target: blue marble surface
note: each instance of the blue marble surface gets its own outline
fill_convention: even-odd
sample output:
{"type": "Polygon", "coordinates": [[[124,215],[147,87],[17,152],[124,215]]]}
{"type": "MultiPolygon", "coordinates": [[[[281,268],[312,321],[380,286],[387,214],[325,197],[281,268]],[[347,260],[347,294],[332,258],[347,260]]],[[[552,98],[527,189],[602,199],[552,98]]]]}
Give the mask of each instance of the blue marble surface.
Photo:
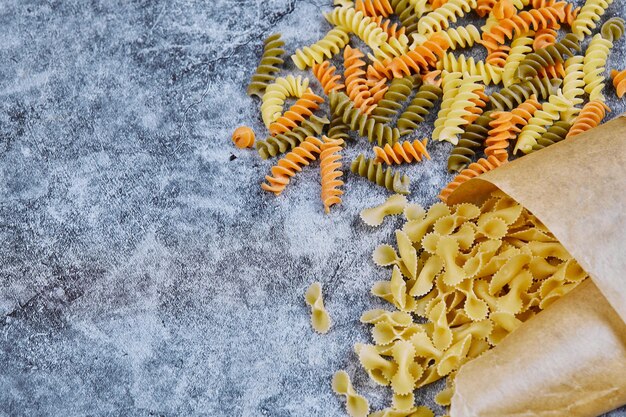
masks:
{"type": "MultiPolygon", "coordinates": [[[[0,4],[0,416],[343,416],[343,402],[330,391],[330,379],[335,370],[345,368],[376,409],[388,404],[389,392],[373,384],[359,367],[351,345],[369,340],[368,329],[357,321],[363,311],[383,305],[368,293],[372,282],[388,278],[388,271],[374,266],[369,257],[376,244],[390,241],[400,219],[389,219],[380,229],[368,229],[357,217],[358,210],[382,202],[387,193],[361,179],[348,175],[344,204],[327,217],[319,204],[319,172],[307,169],[279,199],[260,190],[259,183],[271,165],[252,151],[233,148],[229,137],[234,128],[245,123],[264,135],[257,102],[244,94],[261,52],[262,40],[272,32],[282,32],[289,52],[319,39],[330,28],[320,13],[330,9],[330,0],[209,1],[187,0],[148,1],[4,0],[0,4]],[[302,294],[313,280],[321,280],[334,327],[326,337],[313,334],[302,294]]],[[[411,200],[426,205],[433,203],[440,188],[451,178],[444,172],[449,144],[433,144],[431,162],[406,169],[413,183],[411,200]]],[[[609,68],[624,66],[626,45],[622,38],[609,62],[609,68]]],[[[428,404],[441,383],[417,393],[419,403],[428,404]]],[[[607,87],[613,117],[626,109],[607,87]]],[[[625,15],[626,5],[617,0],[606,15],[625,15]]],[[[347,160],[367,147],[357,144],[346,154],[347,160]]],[[[427,123],[414,136],[428,133],[427,123]]],[[[609,415],[626,416],[622,409],[609,415]]]]}

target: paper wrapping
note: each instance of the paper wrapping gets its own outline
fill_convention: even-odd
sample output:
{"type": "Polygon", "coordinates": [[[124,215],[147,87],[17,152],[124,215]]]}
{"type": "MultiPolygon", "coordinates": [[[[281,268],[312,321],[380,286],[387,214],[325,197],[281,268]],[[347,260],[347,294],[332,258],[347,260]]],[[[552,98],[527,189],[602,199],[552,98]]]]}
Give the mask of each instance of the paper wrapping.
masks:
{"type": "Polygon", "coordinates": [[[592,278],[521,326],[495,348],[465,365],[458,372],[450,417],[597,416],[626,403],[626,119],[625,114],[599,127],[514,161],[461,185],[447,200],[451,204],[462,202],[481,203],[491,191],[499,188],[528,209],[542,221],[592,278]]]}

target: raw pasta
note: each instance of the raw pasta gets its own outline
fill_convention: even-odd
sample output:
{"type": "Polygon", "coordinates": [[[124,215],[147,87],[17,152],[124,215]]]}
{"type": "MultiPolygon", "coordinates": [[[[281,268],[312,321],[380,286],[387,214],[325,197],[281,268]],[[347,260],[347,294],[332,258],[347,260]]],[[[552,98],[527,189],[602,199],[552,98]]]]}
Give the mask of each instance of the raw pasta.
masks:
{"type": "Polygon", "coordinates": [[[335,55],[348,43],[349,39],[348,33],[341,27],[337,27],[328,32],[326,36],[316,43],[301,49],[297,49],[292,57],[291,57],[294,63],[299,69],[303,70],[316,64],[320,64],[326,59],[330,59],[335,55]]]}
{"type": "Polygon", "coordinates": [[[616,91],[616,95],[620,98],[624,97],[626,93],[626,70],[619,71],[617,70],[611,70],[611,76],[613,80],[613,84],[616,91]]]}
{"type": "Polygon", "coordinates": [[[422,158],[431,159],[426,149],[428,139],[421,140],[398,142],[392,146],[388,144],[381,148],[377,146],[373,148],[376,157],[374,161],[377,163],[384,163],[388,165],[407,163],[418,162],[422,161],[422,158]]]}
{"type": "Polygon", "coordinates": [[[236,147],[241,148],[245,148],[252,147],[255,139],[255,135],[251,128],[245,126],[241,126],[234,131],[232,136],[232,140],[236,147]]]}
{"type": "Polygon", "coordinates": [[[283,48],[284,44],[280,34],[272,34],[264,42],[264,50],[259,64],[255,72],[252,76],[246,93],[250,96],[262,97],[268,85],[275,80],[276,76],[284,62],[282,58],[285,52],[283,48]]]}
{"type": "Polygon", "coordinates": [[[396,172],[394,173],[391,168],[384,169],[381,164],[369,159],[362,155],[360,155],[351,163],[351,171],[377,184],[386,188],[391,191],[401,194],[409,194],[410,180],[406,175],[401,175],[396,172]]]}
{"type": "Polygon", "coordinates": [[[342,148],[343,141],[335,139],[330,139],[324,136],[324,142],[321,146],[320,161],[321,187],[321,197],[326,213],[330,213],[330,207],[336,204],[340,204],[342,200],[340,197],[344,192],[340,189],[344,183],[340,179],[343,174],[341,170],[341,156],[340,152],[342,148]]]}
{"type": "Polygon", "coordinates": [[[403,213],[404,209],[407,204],[407,200],[405,196],[398,194],[394,194],[386,199],[384,203],[378,206],[361,210],[360,215],[361,219],[368,225],[373,227],[381,225],[385,217],[389,215],[395,215],[403,213]]]}
{"type": "Polygon", "coordinates": [[[322,285],[318,282],[314,282],[307,290],[305,294],[305,301],[311,308],[311,325],[316,332],[324,334],[329,331],[331,324],[330,318],[324,306],[322,295],[322,285]]]}

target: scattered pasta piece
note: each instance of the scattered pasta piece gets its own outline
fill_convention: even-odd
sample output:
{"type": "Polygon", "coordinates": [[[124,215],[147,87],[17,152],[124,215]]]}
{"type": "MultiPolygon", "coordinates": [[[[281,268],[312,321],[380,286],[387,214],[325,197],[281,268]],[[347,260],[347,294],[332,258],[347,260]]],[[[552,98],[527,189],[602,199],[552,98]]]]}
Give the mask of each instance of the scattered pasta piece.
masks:
{"type": "Polygon", "coordinates": [[[253,146],[255,139],[255,135],[252,129],[246,126],[241,126],[234,131],[232,136],[232,140],[236,147],[241,148],[248,148],[253,146]]]}
{"type": "Polygon", "coordinates": [[[613,84],[616,91],[616,95],[620,98],[623,98],[626,93],[626,70],[619,71],[615,70],[611,70],[611,76],[613,80],[613,84]]]}
{"type": "Polygon", "coordinates": [[[366,417],[369,413],[369,404],[367,400],[356,392],[353,387],[347,372],[340,370],[335,373],[332,382],[332,386],[333,390],[336,394],[345,396],[346,400],[346,410],[349,416],[354,417],[366,417]]]}
{"type": "Polygon", "coordinates": [[[330,318],[324,306],[322,295],[322,285],[318,282],[314,282],[307,290],[305,296],[305,301],[311,308],[311,325],[316,332],[324,334],[329,331],[331,324],[330,318]]]}
{"type": "Polygon", "coordinates": [[[361,219],[368,225],[373,227],[380,226],[387,215],[395,215],[403,213],[404,210],[407,205],[407,200],[405,196],[398,194],[394,194],[386,199],[384,203],[378,206],[361,210],[360,215],[361,219]]]}

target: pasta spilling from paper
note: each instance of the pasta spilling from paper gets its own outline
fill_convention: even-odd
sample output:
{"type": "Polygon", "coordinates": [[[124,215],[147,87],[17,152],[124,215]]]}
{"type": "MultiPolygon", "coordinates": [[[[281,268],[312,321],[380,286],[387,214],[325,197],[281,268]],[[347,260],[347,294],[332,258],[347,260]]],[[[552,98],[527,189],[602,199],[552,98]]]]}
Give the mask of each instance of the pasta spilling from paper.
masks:
{"type": "MultiPolygon", "coordinates": [[[[256,141],[256,149],[263,159],[280,157],[262,188],[278,196],[305,166],[319,164],[322,178],[321,203],[327,213],[343,200],[343,164],[348,163],[351,172],[393,192],[406,194],[410,192],[410,168],[383,165],[412,164],[431,159],[426,146],[449,146],[448,170],[459,174],[440,192],[439,198],[445,202],[449,194],[463,182],[502,165],[514,157],[530,153],[597,126],[610,110],[606,103],[605,84],[615,86],[611,93],[621,98],[626,94],[626,75],[622,68],[614,68],[607,83],[609,54],[623,35],[624,19],[617,17],[607,19],[598,31],[598,25],[614,0],[586,0],[580,9],[562,0],[335,0],[333,10],[323,15],[334,27],[318,42],[296,49],[290,60],[300,71],[311,68],[312,78],[285,74],[284,44],[279,33],[266,39],[258,68],[251,78],[247,93],[260,99],[260,113],[268,132],[265,139],[256,141]],[[370,155],[360,154],[350,162],[342,158],[343,148],[354,143],[354,136],[365,137],[374,145],[370,155]],[[409,138],[430,113],[436,114],[431,140],[409,138]],[[483,26],[453,24],[473,14],[486,18],[483,26]],[[471,48],[486,50],[486,60],[476,60],[459,52],[471,48]],[[365,44],[369,51],[349,44],[356,39],[365,44]],[[289,98],[296,100],[288,109],[283,108],[289,98]],[[592,38],[583,51],[586,37],[592,38]],[[326,100],[330,111],[324,112],[326,100]]],[[[253,146],[253,135],[239,131],[233,139],[238,147],[253,146]]]]}
{"type": "MultiPolygon", "coordinates": [[[[499,343],[524,322],[566,294],[587,278],[587,274],[543,224],[531,213],[504,193],[496,191],[481,206],[465,203],[454,206],[438,203],[426,210],[395,196],[379,207],[364,210],[360,216],[369,224],[379,224],[381,216],[403,212],[406,220],[402,228],[395,231],[396,245],[381,244],[372,254],[374,264],[391,269],[390,279],[373,284],[371,293],[388,303],[389,308],[365,311],[360,321],[371,326],[372,343],[359,343],[354,346],[360,364],[374,382],[391,388],[392,402],[391,406],[370,416],[434,416],[433,412],[422,405],[416,406],[414,390],[446,377],[446,387],[434,400],[441,405],[448,406],[454,390],[454,376],[461,366],[499,343]]],[[[359,408],[348,406],[347,412],[353,417],[367,415],[365,406],[359,408]]]]}

